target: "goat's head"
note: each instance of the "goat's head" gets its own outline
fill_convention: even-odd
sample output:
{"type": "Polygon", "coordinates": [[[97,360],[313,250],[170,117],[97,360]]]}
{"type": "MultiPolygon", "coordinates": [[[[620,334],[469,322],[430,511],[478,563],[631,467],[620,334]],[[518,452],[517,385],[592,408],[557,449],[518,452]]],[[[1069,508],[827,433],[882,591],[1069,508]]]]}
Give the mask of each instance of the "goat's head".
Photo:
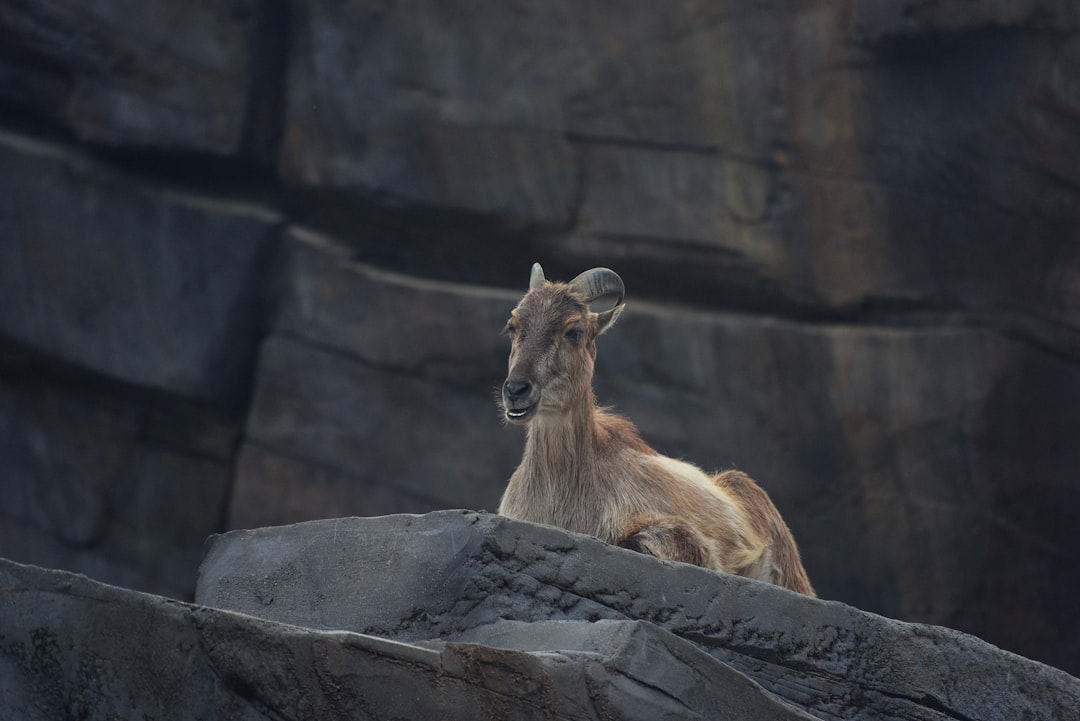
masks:
{"type": "Polygon", "coordinates": [[[541,414],[564,413],[590,391],[596,352],[595,339],[613,324],[623,309],[624,284],[617,274],[606,268],[593,268],[568,283],[546,281],[541,267],[537,262],[532,269],[529,290],[512,312],[505,329],[512,341],[509,359],[509,372],[501,391],[501,405],[507,422],[522,424],[541,414]],[[589,303],[606,296],[616,296],[615,306],[598,314],[589,310],[589,303]]]}

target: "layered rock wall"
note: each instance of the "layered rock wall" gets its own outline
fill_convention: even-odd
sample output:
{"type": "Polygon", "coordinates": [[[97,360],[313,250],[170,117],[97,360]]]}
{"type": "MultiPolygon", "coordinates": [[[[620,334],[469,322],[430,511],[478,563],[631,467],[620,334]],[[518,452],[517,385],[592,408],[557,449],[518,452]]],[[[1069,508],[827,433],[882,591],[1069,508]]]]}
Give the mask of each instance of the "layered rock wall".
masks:
{"type": "Polygon", "coordinates": [[[216,3],[6,0],[0,8],[0,555],[183,598],[191,597],[202,538],[215,531],[319,518],[467,506],[492,509],[521,449],[521,436],[501,426],[489,398],[506,368],[500,328],[536,260],[562,279],[599,263],[613,267],[628,281],[629,311],[599,346],[599,399],[627,413],[659,449],[711,468],[739,467],[762,481],[793,528],[820,593],[898,618],[947,624],[1074,671],[1080,669],[1077,594],[1080,421],[1080,41],[1077,10],[1068,2],[919,3],[818,0],[809,3],[489,2],[403,4],[310,0],[216,3]]]}

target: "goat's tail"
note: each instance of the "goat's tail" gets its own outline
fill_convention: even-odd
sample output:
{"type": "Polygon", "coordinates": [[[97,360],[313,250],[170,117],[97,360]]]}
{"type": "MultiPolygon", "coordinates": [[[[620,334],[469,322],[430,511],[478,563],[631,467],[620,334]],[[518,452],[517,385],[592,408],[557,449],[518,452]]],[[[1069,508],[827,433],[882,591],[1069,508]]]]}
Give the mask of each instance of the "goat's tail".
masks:
{"type": "Polygon", "coordinates": [[[715,483],[736,497],[742,505],[745,514],[758,533],[768,539],[770,568],[773,583],[811,597],[816,596],[802,563],[800,553],[790,530],[766,492],[747,475],[739,471],[725,471],[714,477],[715,483]]]}

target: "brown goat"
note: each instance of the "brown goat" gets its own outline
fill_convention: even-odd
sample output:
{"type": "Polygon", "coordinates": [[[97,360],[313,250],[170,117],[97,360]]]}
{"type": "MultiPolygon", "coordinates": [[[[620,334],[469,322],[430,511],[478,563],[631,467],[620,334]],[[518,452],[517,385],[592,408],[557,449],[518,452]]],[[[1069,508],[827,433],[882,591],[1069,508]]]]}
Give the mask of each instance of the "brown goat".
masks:
{"type": "Polygon", "coordinates": [[[807,595],[814,595],[791,533],[765,491],[740,471],[726,471],[711,477],[692,464],[660,455],[643,441],[630,421],[597,407],[592,386],[597,337],[611,327],[623,309],[624,287],[618,275],[605,267],[587,271],[569,283],[547,282],[539,264],[533,266],[529,290],[513,311],[505,329],[512,339],[508,376],[501,390],[501,407],[508,423],[526,425],[527,437],[523,459],[512,476],[500,502],[499,513],[512,518],[554,525],[665,559],[681,561],[774,583],[807,595]],[[613,308],[599,313],[590,311],[589,303],[611,294],[618,297],[613,308]]]}

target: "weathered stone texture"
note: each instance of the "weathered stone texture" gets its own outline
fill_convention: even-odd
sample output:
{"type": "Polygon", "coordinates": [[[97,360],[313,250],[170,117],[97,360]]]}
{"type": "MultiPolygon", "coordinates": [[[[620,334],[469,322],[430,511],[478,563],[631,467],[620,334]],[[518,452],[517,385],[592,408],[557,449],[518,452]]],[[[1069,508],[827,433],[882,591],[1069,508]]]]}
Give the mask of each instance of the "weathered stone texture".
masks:
{"type": "Polygon", "coordinates": [[[902,3],[815,3],[796,12],[764,4],[733,10],[690,1],[668,6],[660,17],[650,3],[558,4],[539,10],[516,3],[473,3],[470,8],[307,2],[298,11],[302,41],[291,61],[282,172],[291,183],[338,188],[411,205],[451,208],[553,227],[544,243],[583,262],[616,256],[640,278],[692,280],[680,292],[700,300],[708,290],[738,305],[785,304],[846,313],[865,305],[961,308],[973,312],[1011,312],[1010,327],[1076,351],[1074,286],[1077,203],[1074,184],[1080,149],[1073,131],[1076,89],[1066,70],[1075,54],[1074,14],[1063,4],[1044,3],[943,10],[902,3]]]}
{"type": "MultiPolygon", "coordinates": [[[[244,442],[282,456],[346,474],[360,483],[354,488],[359,494],[365,484],[384,485],[383,474],[390,474],[403,499],[414,498],[430,508],[453,504],[453,498],[496,499],[504,478],[494,472],[477,474],[475,468],[503,468],[508,476],[517,459],[511,438],[499,439],[499,419],[487,394],[476,396],[397,372],[386,372],[285,338],[271,338],[264,343],[259,357],[259,376],[244,442]]],[[[249,494],[262,495],[260,476],[239,476],[234,513],[244,515],[247,523],[258,520],[244,509],[249,494]]],[[[338,510],[375,511],[360,503],[346,503],[338,510]]]]}
{"type": "MultiPolygon", "coordinates": [[[[525,37],[538,30],[548,37],[558,29],[554,25],[532,24],[519,15],[520,3],[451,8],[432,3],[419,6],[307,2],[296,3],[297,38],[286,78],[286,109],[281,172],[291,182],[348,189],[407,203],[507,215],[526,222],[567,223],[574,189],[573,157],[560,129],[546,122],[550,112],[559,108],[518,78],[514,66],[505,62],[512,47],[528,47],[525,37]],[[502,32],[486,34],[483,43],[476,36],[496,17],[504,21],[502,32]]],[[[537,56],[540,74],[545,72],[542,54],[537,56]]]]}
{"type": "Polygon", "coordinates": [[[259,352],[255,390],[247,420],[229,524],[244,527],[296,521],[324,515],[328,507],[340,514],[372,514],[426,510],[455,505],[466,498],[475,506],[495,508],[503,483],[519,459],[519,438],[502,426],[490,392],[499,385],[505,362],[505,341],[498,335],[516,295],[409,278],[353,262],[343,248],[313,234],[293,230],[285,246],[277,320],[259,352]],[[265,498],[296,499],[267,504],[265,498]]]}
{"type": "Polygon", "coordinates": [[[506,342],[499,334],[520,292],[431,281],[385,271],[357,262],[339,242],[295,228],[289,232],[283,254],[286,271],[273,332],[346,355],[374,368],[385,369],[464,389],[501,380],[491,374],[505,366],[506,342]]]}
{"type": "Polygon", "coordinates": [[[28,367],[9,376],[0,386],[0,465],[4,470],[4,500],[0,507],[0,547],[5,555],[45,566],[72,568],[115,583],[178,597],[190,597],[204,537],[219,528],[226,511],[231,483],[231,451],[235,429],[209,413],[190,408],[159,409],[147,404],[69,387],[58,389],[42,384],[28,367]]]}
{"type": "Polygon", "coordinates": [[[949,629],[902,623],[755,581],[653,559],[557,529],[460,510],[417,516],[333,520],[226,534],[209,541],[196,606],[104,585],[73,574],[0,561],[0,716],[33,721],[62,718],[112,719],[419,718],[474,719],[604,718],[876,719],[902,721],[1071,719],[1080,700],[1080,680],[949,629]]]}
{"type": "Polygon", "coordinates": [[[0,642],[0,714],[28,721],[62,718],[113,719],[262,719],[275,718],[366,719],[592,719],[599,713],[626,719],[708,718],[720,707],[740,718],[805,719],[813,718],[778,701],[759,686],[676,637],[647,623],[603,623],[551,650],[530,649],[529,644],[464,642],[423,645],[402,643],[366,635],[284,625],[218,609],[189,605],[102,585],[66,573],[32,568],[0,560],[0,642]]]}
{"type": "Polygon", "coordinates": [[[275,216],[264,211],[144,186],[137,179],[120,174],[79,154],[0,133],[0,183],[0,223],[5,235],[4,261],[0,266],[0,333],[31,350],[126,383],[224,405],[244,400],[246,368],[254,348],[263,284],[277,236],[275,216]]]}
{"type": "Polygon", "coordinates": [[[279,528],[232,532],[209,541],[197,591],[198,602],[278,621],[321,629],[341,628],[409,642],[437,639],[449,645],[464,642],[542,652],[584,647],[615,648],[627,627],[602,621],[648,621],[630,631],[651,668],[645,675],[670,690],[666,663],[648,661],[658,645],[710,678],[679,687],[671,696],[689,705],[688,713],[721,710],[689,701],[713,681],[706,655],[695,661],[675,641],[688,641],[797,710],[822,718],[943,719],[1069,718],[1080,699],[1080,682],[1064,673],[999,650],[979,640],[948,629],[892,621],[837,603],[812,599],[769,585],[686,565],[662,562],[557,529],[462,511],[446,511],[427,515],[321,521],[279,528]]]}
{"type": "Polygon", "coordinates": [[[168,0],[126,1],[87,4],[78,0],[6,0],[0,15],[0,101],[18,111],[62,124],[87,141],[111,145],[224,154],[238,153],[243,143],[257,47],[256,29],[262,3],[243,0],[227,3],[198,1],[177,3],[168,0]]]}
{"type": "Polygon", "coordinates": [[[268,268],[277,242],[276,217],[271,213],[151,186],[76,152],[3,133],[0,137],[0,224],[4,237],[4,259],[0,266],[0,424],[6,428],[0,443],[6,501],[0,509],[0,553],[27,561],[77,569],[114,582],[182,597],[190,596],[202,538],[221,527],[228,505],[237,421],[230,416],[246,403],[268,268]]]}

